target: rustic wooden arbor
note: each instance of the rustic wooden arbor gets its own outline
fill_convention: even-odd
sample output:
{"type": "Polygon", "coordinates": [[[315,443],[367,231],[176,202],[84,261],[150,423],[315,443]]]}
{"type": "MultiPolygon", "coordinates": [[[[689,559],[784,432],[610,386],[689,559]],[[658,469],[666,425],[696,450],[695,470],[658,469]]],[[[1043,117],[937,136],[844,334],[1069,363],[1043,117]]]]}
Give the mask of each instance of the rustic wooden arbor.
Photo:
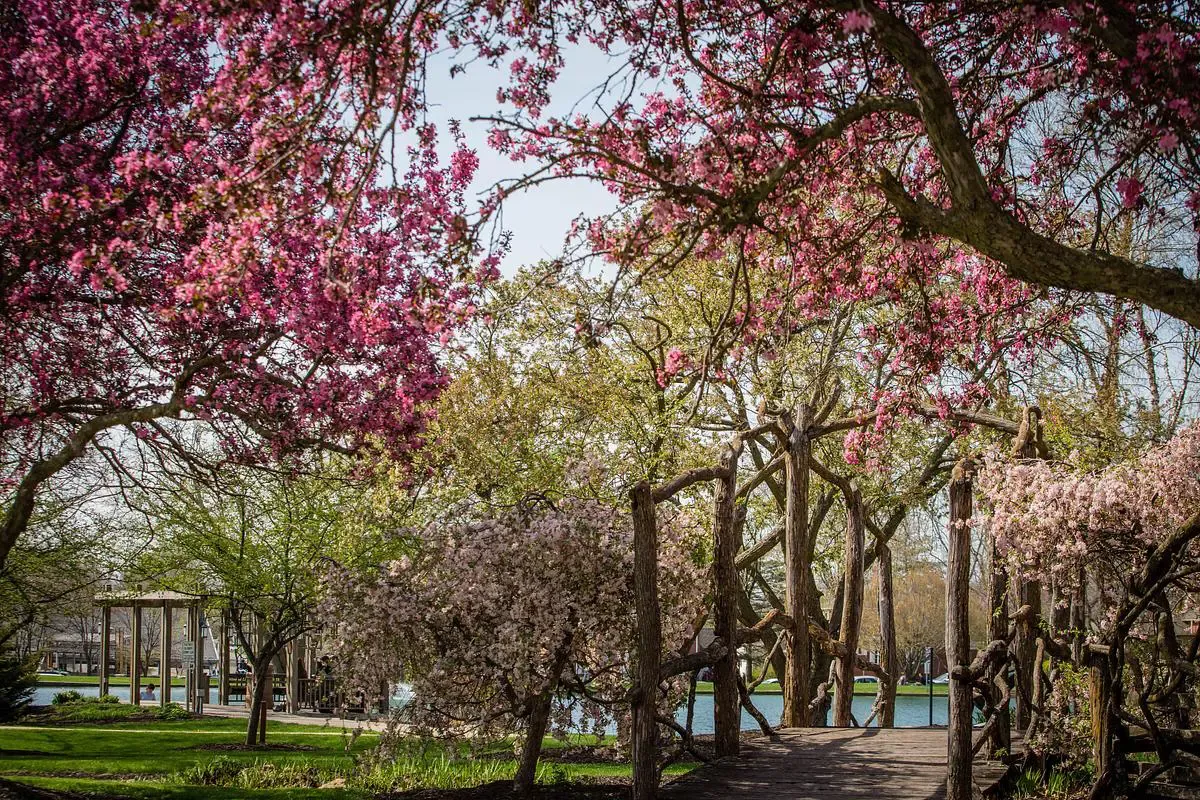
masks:
{"type": "MultiPolygon", "coordinates": [[[[145,592],[135,591],[106,591],[96,596],[95,603],[102,608],[100,654],[100,694],[108,694],[110,682],[109,668],[111,633],[111,613],[113,608],[129,608],[131,612],[130,659],[130,703],[140,705],[141,672],[142,668],[141,641],[143,612],[147,609],[158,609],[162,615],[160,630],[159,673],[162,685],[159,700],[160,705],[165,707],[170,701],[171,683],[170,669],[172,640],[172,617],[174,609],[184,609],[186,616],[185,651],[190,650],[186,673],[186,708],[200,715],[207,700],[205,682],[203,678],[203,647],[202,626],[204,597],[169,591],[145,592]]],[[[223,682],[227,680],[227,658],[222,664],[221,676],[223,682]]]]}
{"type": "MultiPolygon", "coordinates": [[[[885,727],[893,726],[897,671],[888,540],[903,521],[908,506],[900,503],[881,524],[869,518],[856,483],[824,466],[812,455],[811,445],[818,437],[870,423],[872,414],[830,420],[833,401],[818,411],[804,404],[748,430],[735,432],[715,465],[688,471],[656,487],[642,481],[631,492],[635,558],[634,579],[638,636],[636,680],[631,693],[633,717],[633,795],[636,800],[653,800],[658,786],[658,724],[674,727],[689,748],[691,734],[659,716],[655,702],[661,681],[708,664],[714,667],[715,752],[718,757],[737,755],[741,708],[756,718],[765,733],[771,730],[737,676],[734,653],[739,645],[749,641],[775,642],[785,653],[783,727],[823,725],[830,689],[838,686],[833,709],[833,726],[859,725],[850,712],[855,671],[871,672],[881,679],[873,716],[885,727]],[[657,529],[655,507],[691,485],[714,481],[712,599],[713,643],[703,651],[664,659],[657,592],[657,529]],[[813,621],[809,546],[836,493],[844,499],[847,523],[842,580],[835,603],[841,617],[827,630],[813,621]],[[738,608],[738,571],[783,542],[787,593],[764,618],[738,608]],[[740,549],[745,497],[771,480],[784,522],[752,549],[740,549]],[[858,653],[865,568],[873,562],[880,564],[882,663],[872,663],[858,653]],[[757,436],[773,442],[769,461],[760,460],[758,472],[739,487],[737,465],[745,443],[757,436]],[[815,473],[833,489],[813,509],[809,507],[809,473],[815,473]],[[809,663],[819,655],[829,663],[829,677],[813,691],[809,663]],[[866,529],[874,536],[872,548],[865,547],[866,529]]],[[[971,662],[967,620],[973,464],[964,459],[948,477],[944,457],[955,437],[947,435],[933,453],[921,479],[935,491],[949,482],[951,499],[946,644],[951,681],[947,787],[949,800],[970,798],[973,754],[990,742],[989,752],[1008,750],[1010,687],[1006,685],[1007,665],[1015,660],[1018,686],[1017,727],[1040,699],[1034,629],[1040,608],[1041,587],[1018,576],[1011,582],[1017,611],[1008,614],[1009,578],[994,557],[992,607],[996,630],[989,631],[991,643],[971,662]],[[988,707],[988,722],[978,738],[972,741],[972,692],[979,689],[988,707]]],[[[951,420],[983,425],[1016,437],[1012,455],[1026,458],[1044,454],[1037,408],[1026,408],[1021,424],[983,412],[949,412],[951,420]]],[[[946,417],[946,413],[928,409],[929,417],[946,417]]]]}

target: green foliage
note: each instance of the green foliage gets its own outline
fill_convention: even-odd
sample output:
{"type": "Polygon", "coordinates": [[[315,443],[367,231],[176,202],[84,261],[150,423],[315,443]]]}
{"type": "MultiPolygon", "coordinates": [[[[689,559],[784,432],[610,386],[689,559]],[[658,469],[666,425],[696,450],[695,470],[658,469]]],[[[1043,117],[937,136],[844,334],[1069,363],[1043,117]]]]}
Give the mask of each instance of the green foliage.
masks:
{"type": "Polygon", "coordinates": [[[101,704],[119,704],[121,701],[119,697],[112,694],[105,694],[97,697],[97,702],[101,704]]]}
{"type": "Polygon", "coordinates": [[[192,716],[184,707],[179,704],[174,702],[170,702],[165,706],[158,708],[155,714],[160,720],[175,720],[188,719],[192,716]]]}
{"type": "MultiPolygon", "coordinates": [[[[372,794],[399,792],[421,789],[460,789],[493,782],[513,780],[517,765],[513,760],[463,758],[445,750],[433,755],[402,755],[391,761],[373,763],[369,768],[353,776],[351,784],[372,794]]],[[[539,765],[538,782],[545,782],[546,765],[539,765]]]]}
{"type": "Polygon", "coordinates": [[[210,761],[195,765],[176,774],[172,781],[185,784],[230,787],[251,790],[281,788],[317,788],[339,777],[344,777],[345,769],[321,767],[294,762],[275,763],[267,760],[257,759],[249,763],[226,756],[220,756],[210,761]]]}
{"type": "Polygon", "coordinates": [[[0,652],[0,722],[11,721],[18,718],[30,705],[37,678],[33,664],[28,660],[19,658],[7,652],[0,652]]]}
{"type": "Polygon", "coordinates": [[[85,698],[81,693],[75,690],[67,690],[54,693],[52,699],[52,705],[59,706],[82,702],[85,698]]]}
{"type": "Polygon", "coordinates": [[[1012,796],[1021,800],[1068,800],[1090,785],[1092,777],[1090,771],[1085,768],[1066,770],[1026,770],[1018,776],[1012,796]]]}
{"type": "Polygon", "coordinates": [[[180,771],[173,778],[180,783],[211,786],[216,785],[227,785],[233,782],[241,771],[247,766],[243,763],[228,756],[221,755],[209,761],[197,764],[180,771]]]}

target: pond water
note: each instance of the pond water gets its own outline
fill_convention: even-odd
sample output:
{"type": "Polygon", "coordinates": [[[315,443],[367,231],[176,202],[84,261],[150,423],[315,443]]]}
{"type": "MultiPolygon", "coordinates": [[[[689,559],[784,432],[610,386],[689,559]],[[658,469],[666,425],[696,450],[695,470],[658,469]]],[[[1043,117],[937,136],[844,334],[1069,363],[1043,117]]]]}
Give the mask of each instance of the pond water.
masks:
{"type": "MultiPolygon", "coordinates": [[[[928,696],[901,695],[897,697],[895,722],[898,727],[924,727],[931,724],[930,703],[928,696]]],[[[713,698],[712,694],[698,694],[696,700],[693,727],[696,734],[712,733],[714,729],[713,698]]],[[[35,689],[33,703],[37,705],[49,705],[57,692],[73,689],[84,696],[95,697],[99,695],[98,686],[40,686],[35,689]]],[[[782,694],[756,694],[753,698],[756,706],[772,724],[778,724],[782,711],[782,694]]],[[[948,697],[934,696],[932,711],[932,724],[942,726],[948,723],[948,697]]],[[[868,716],[874,700],[873,696],[855,695],[852,706],[855,717],[861,722],[868,716]]],[[[129,699],[129,686],[112,686],[109,691],[126,703],[129,699]]],[[[757,723],[743,710],[741,725],[744,730],[757,730],[757,723]]],[[[185,687],[176,686],[171,688],[171,700],[183,704],[185,687]]],[[[686,718],[686,708],[680,708],[676,716],[682,724],[686,718]]],[[[215,704],[217,700],[215,688],[210,691],[209,702],[215,704]]]]}
{"type": "MultiPolygon", "coordinates": [[[[35,688],[32,703],[36,705],[50,705],[54,695],[58,693],[73,690],[86,697],[99,697],[99,687],[95,685],[84,686],[39,686],[35,688]]],[[[130,686],[110,686],[109,693],[119,698],[123,702],[129,702],[130,692],[130,686]]],[[[170,700],[183,705],[185,698],[185,686],[172,686],[170,700]]],[[[217,690],[213,687],[210,691],[209,703],[216,703],[217,690]]],[[[155,697],[160,697],[161,688],[156,680],[152,679],[156,686],[155,697]]],[[[159,701],[143,701],[143,704],[153,704],[159,701]]]]}
{"type": "MultiPolygon", "coordinates": [[[[895,723],[897,727],[925,727],[930,725],[930,699],[926,696],[901,695],[896,698],[895,723]]],[[[713,694],[699,694],[696,699],[693,731],[697,734],[705,734],[714,732],[713,694]]],[[[752,697],[755,705],[771,724],[778,724],[783,708],[783,694],[757,694],[752,697]]],[[[932,724],[943,726],[948,723],[948,696],[934,696],[932,711],[932,724]]],[[[856,695],[853,699],[852,710],[856,719],[861,723],[869,716],[875,696],[856,695]]],[[[741,724],[742,730],[758,730],[758,724],[743,710],[741,724]]],[[[686,718],[686,708],[681,708],[675,716],[682,725],[686,718]]]]}

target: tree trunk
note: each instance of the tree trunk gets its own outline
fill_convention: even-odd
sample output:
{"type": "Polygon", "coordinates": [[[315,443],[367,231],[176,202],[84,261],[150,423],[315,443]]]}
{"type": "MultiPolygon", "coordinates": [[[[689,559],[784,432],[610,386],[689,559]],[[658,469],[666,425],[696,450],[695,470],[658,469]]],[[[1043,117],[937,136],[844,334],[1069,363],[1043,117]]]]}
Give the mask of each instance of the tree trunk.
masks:
{"type": "MultiPolygon", "coordinates": [[[[1017,624],[1014,644],[1017,664],[1016,679],[1020,689],[1016,698],[1016,710],[1017,726],[1020,731],[1026,732],[1032,720],[1032,711],[1026,697],[1032,697],[1035,668],[1040,669],[1040,664],[1035,664],[1038,632],[1035,624],[1041,613],[1041,584],[1016,574],[1015,601],[1017,609],[1029,604],[1033,615],[1026,615],[1017,624]]],[[[1013,448],[1013,456],[1030,460],[1039,456],[1038,444],[1042,441],[1041,410],[1036,406],[1026,406],[1023,411],[1022,420],[1013,448]]]]}
{"type": "Polygon", "coordinates": [[[271,659],[268,659],[263,669],[263,679],[260,685],[260,711],[261,717],[258,734],[260,744],[266,744],[268,713],[271,709],[273,697],[272,685],[273,681],[273,672],[271,659]]]}
{"type": "Polygon", "coordinates": [[[654,503],[650,486],[643,480],[631,492],[634,538],[634,581],[638,639],[637,660],[637,685],[633,700],[633,800],[654,800],[657,788],[657,744],[656,693],[661,656],[661,626],[657,584],[657,535],[654,503]]]}
{"type": "Polygon", "coordinates": [[[950,522],[946,592],[946,651],[948,668],[950,673],[947,778],[947,800],[972,800],[972,719],[971,684],[961,673],[970,663],[970,645],[968,608],[970,571],[972,496],[971,461],[965,458],[956,465],[950,485],[950,522]]]}
{"type": "Polygon", "coordinates": [[[883,707],[880,712],[879,726],[883,728],[894,728],[899,662],[897,652],[894,609],[893,567],[890,549],[886,544],[880,544],[877,550],[878,557],[877,566],[879,581],[879,607],[881,651],[880,657],[881,665],[889,677],[881,685],[880,690],[883,695],[883,707]]]}
{"type": "Polygon", "coordinates": [[[844,557],[844,591],[842,611],[841,640],[846,648],[847,658],[839,659],[837,670],[838,677],[834,702],[833,726],[846,728],[852,724],[852,708],[857,651],[859,642],[863,594],[864,516],[862,497],[856,483],[851,482],[845,494],[847,506],[847,527],[844,557]]]}
{"type": "Polygon", "coordinates": [[[521,753],[517,771],[514,780],[514,792],[522,797],[532,795],[536,777],[536,770],[544,737],[547,731],[552,701],[552,692],[546,692],[533,699],[525,739],[521,753]]]}
{"type": "Polygon", "coordinates": [[[1113,781],[1112,764],[1112,726],[1109,706],[1111,701],[1111,678],[1108,667],[1108,655],[1092,655],[1089,673],[1089,700],[1091,716],[1092,757],[1095,768],[1097,784],[1109,784],[1113,781]]]}
{"type": "Polygon", "coordinates": [[[785,465],[786,496],[785,539],[786,611],[795,624],[787,636],[787,665],[783,686],[784,707],[781,722],[784,727],[803,727],[809,725],[811,696],[809,671],[811,652],[807,623],[808,587],[808,507],[810,442],[807,431],[809,411],[806,405],[799,404],[788,435],[785,465]]]}
{"type": "MultiPolygon", "coordinates": [[[[1008,593],[1008,575],[996,543],[994,533],[989,533],[991,572],[989,591],[989,641],[1003,640],[1007,637],[1008,617],[1007,597],[1008,593]]],[[[1011,752],[1011,730],[1010,709],[1006,700],[994,712],[1000,716],[990,735],[990,756],[996,759],[1011,752]]],[[[1007,683],[1007,660],[999,660],[989,668],[988,678],[995,697],[1004,698],[1000,683],[1007,683]]]]}
{"type": "Polygon", "coordinates": [[[739,588],[736,565],[737,545],[734,527],[736,478],[737,466],[742,447],[740,438],[735,437],[722,454],[714,499],[714,633],[726,643],[728,653],[714,664],[715,754],[720,757],[737,755],[739,750],[740,722],[740,697],[738,687],[737,624],[737,596],[739,588]]]}
{"type": "Polygon", "coordinates": [[[251,686],[249,694],[251,700],[246,737],[246,745],[252,746],[265,739],[265,728],[264,687],[268,681],[265,672],[265,664],[256,662],[252,664],[251,686]]]}
{"type": "Polygon", "coordinates": [[[1018,730],[1026,732],[1032,720],[1032,709],[1026,697],[1032,698],[1034,682],[1034,669],[1040,669],[1040,664],[1036,664],[1037,634],[1036,620],[1041,616],[1041,583],[1018,576],[1017,581],[1017,607],[1030,606],[1033,614],[1025,615],[1016,625],[1015,645],[1017,665],[1017,681],[1021,688],[1016,697],[1016,717],[1018,730]]]}

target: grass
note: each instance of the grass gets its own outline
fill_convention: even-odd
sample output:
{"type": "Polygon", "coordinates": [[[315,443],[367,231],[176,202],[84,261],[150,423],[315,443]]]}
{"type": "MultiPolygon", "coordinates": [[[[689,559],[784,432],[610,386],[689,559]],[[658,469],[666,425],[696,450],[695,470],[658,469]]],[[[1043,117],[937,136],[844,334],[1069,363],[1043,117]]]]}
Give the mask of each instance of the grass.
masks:
{"type": "MultiPolygon", "coordinates": [[[[897,686],[897,696],[929,696],[929,686],[911,685],[897,686]]],[[[856,684],[854,694],[858,696],[874,696],[877,692],[876,684],[856,684]]],[[[770,684],[759,684],[755,690],[755,694],[780,694],[782,690],[778,683],[770,684]]],[[[713,690],[711,682],[699,681],[697,685],[697,694],[711,694],[713,690]]],[[[933,689],[933,696],[948,696],[948,686],[944,684],[934,684],[933,689]]]]}
{"type": "MultiPolygon", "coordinates": [[[[499,743],[481,758],[470,758],[467,748],[410,750],[393,763],[366,772],[357,762],[375,747],[379,735],[368,731],[356,737],[349,732],[313,726],[270,723],[268,743],[306,748],[294,750],[204,750],[205,745],[241,743],[245,720],[209,718],[169,721],[129,721],[106,724],[0,726],[0,777],[51,789],[125,798],[167,798],[171,800],[289,799],[366,800],[382,789],[449,788],[512,778],[516,768],[511,744],[499,743]],[[350,777],[347,787],[320,789],[314,786],[339,776],[350,777]],[[264,788],[285,783],[290,788],[264,788]]],[[[560,763],[543,760],[538,779],[548,782],[629,776],[629,765],[608,763],[560,763]]],[[[672,765],[667,774],[683,774],[696,765],[685,763],[672,765]]],[[[596,743],[595,737],[575,737],[566,744],[596,743]]],[[[545,749],[551,753],[564,744],[548,738],[545,749]]]]}
{"type": "Polygon", "coordinates": [[[198,745],[240,742],[244,734],[245,720],[213,719],[116,723],[105,725],[76,725],[68,727],[0,726],[0,776],[54,789],[96,793],[119,797],[210,798],[216,799],[289,797],[360,798],[366,795],[352,790],[257,790],[181,784],[176,776],[220,758],[249,766],[268,759],[272,764],[313,766],[333,771],[347,771],[356,757],[375,745],[378,736],[369,733],[354,740],[346,733],[299,725],[270,724],[268,742],[302,746],[313,749],[290,751],[219,751],[196,749],[198,745]]]}
{"type": "MultiPolygon", "coordinates": [[[[37,681],[40,686],[99,686],[99,676],[89,675],[61,675],[47,676],[39,675],[37,681]]],[[[110,676],[109,682],[111,686],[127,686],[131,683],[129,676],[110,676]]],[[[162,684],[157,676],[146,676],[141,678],[142,686],[149,682],[158,686],[162,684]]],[[[173,677],[170,683],[174,686],[185,686],[185,679],[181,677],[173,677]]]]}

